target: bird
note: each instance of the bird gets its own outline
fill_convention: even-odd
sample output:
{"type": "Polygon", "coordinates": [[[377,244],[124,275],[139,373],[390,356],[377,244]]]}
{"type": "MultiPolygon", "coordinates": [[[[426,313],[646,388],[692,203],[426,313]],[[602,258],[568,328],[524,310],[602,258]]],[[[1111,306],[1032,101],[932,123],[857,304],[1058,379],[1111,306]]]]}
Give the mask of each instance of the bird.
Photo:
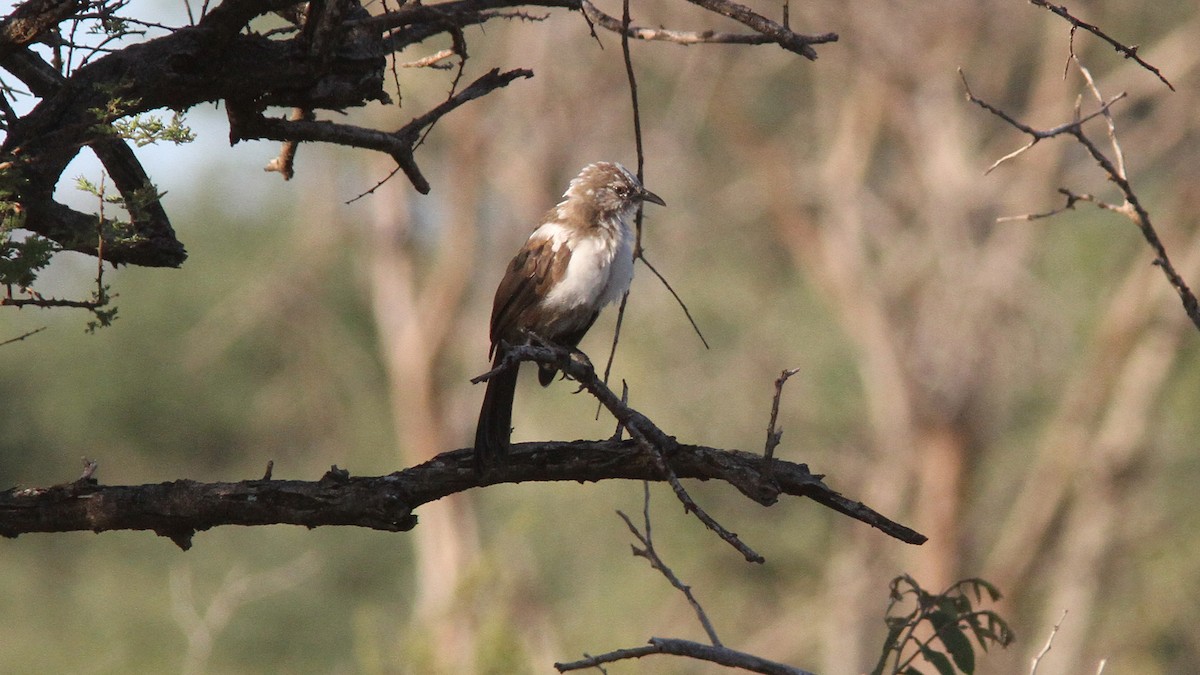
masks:
{"type": "MultiPolygon", "coordinates": [[[[476,471],[481,472],[507,455],[511,436],[511,415],[519,364],[495,373],[511,347],[531,342],[531,335],[574,350],[604,307],[622,298],[629,288],[633,273],[635,234],[629,222],[643,201],[665,206],[664,199],[644,188],[637,176],[619,163],[603,161],[586,165],[570,183],[560,202],[549,210],[508,265],[494,296],[489,332],[493,374],[488,380],[478,420],[474,446],[476,471]]],[[[556,377],[557,368],[539,363],[538,380],[544,388],[556,377]]]]}

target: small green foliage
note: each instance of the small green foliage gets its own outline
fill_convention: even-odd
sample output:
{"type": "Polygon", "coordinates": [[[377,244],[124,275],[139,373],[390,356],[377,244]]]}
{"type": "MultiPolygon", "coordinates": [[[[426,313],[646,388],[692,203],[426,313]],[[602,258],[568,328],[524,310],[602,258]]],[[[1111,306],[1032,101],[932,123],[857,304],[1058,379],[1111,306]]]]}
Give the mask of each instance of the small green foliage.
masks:
{"type": "Polygon", "coordinates": [[[88,193],[97,196],[101,196],[101,188],[82,175],[76,177],[76,189],[80,191],[88,193]]]}
{"type": "Polygon", "coordinates": [[[129,29],[129,24],[125,19],[112,15],[107,15],[99,18],[87,31],[91,34],[104,35],[111,38],[119,37],[131,34],[140,34],[140,31],[133,31],[129,29]]]}
{"type": "Polygon", "coordinates": [[[976,610],[973,603],[981,603],[986,596],[992,603],[1000,598],[1000,593],[991,583],[979,578],[962,579],[940,594],[932,594],[922,588],[908,574],[894,578],[889,589],[891,600],[884,619],[888,629],[881,656],[871,675],[920,674],[912,664],[919,655],[936,669],[940,675],[953,675],[957,672],[970,674],[975,672],[975,651],[969,635],[973,636],[985,652],[992,643],[1005,647],[1015,638],[1006,623],[994,610],[976,610]],[[915,601],[915,608],[905,614],[897,613],[898,606],[910,599],[915,601]],[[922,623],[928,624],[927,635],[919,634],[922,623]]]}
{"type": "MultiPolygon", "coordinates": [[[[61,308],[66,307],[87,309],[93,316],[86,328],[87,333],[93,333],[99,328],[110,326],[117,317],[117,307],[109,307],[116,294],[111,293],[111,287],[103,282],[104,265],[102,257],[104,243],[123,236],[120,230],[129,223],[104,217],[104,206],[108,203],[128,207],[123,198],[106,194],[104,180],[98,185],[81,176],[76,179],[76,188],[98,198],[100,211],[96,216],[96,229],[98,256],[95,289],[87,300],[72,300],[44,296],[32,288],[40,271],[49,265],[54,255],[62,249],[56,242],[34,233],[28,233],[20,239],[14,239],[12,232],[20,226],[19,220],[6,215],[0,226],[0,286],[4,294],[0,299],[0,305],[19,307],[61,308]]],[[[142,208],[147,197],[158,195],[152,184],[132,194],[133,208],[142,208]]],[[[12,193],[3,189],[4,175],[0,174],[0,208],[20,212],[17,206],[8,206],[5,196],[12,193]]]]}
{"type": "Polygon", "coordinates": [[[134,114],[142,103],[141,99],[125,97],[121,92],[127,88],[127,83],[118,82],[101,86],[100,91],[107,97],[104,106],[89,108],[88,112],[94,117],[96,124],[94,130],[97,134],[114,136],[132,141],[139,147],[163,141],[178,145],[192,142],[195,138],[193,131],[184,122],[184,114],[179,111],[174,111],[169,121],[164,121],[162,116],[149,114],[134,114]]]}
{"type": "Polygon", "coordinates": [[[93,305],[90,309],[95,318],[87,323],[86,333],[93,334],[97,329],[110,326],[117,317],[118,307],[104,309],[116,295],[109,293],[110,286],[102,283],[93,293],[90,301],[93,305]]]}
{"type": "Polygon", "coordinates": [[[97,185],[84,176],[81,175],[76,177],[76,189],[95,196],[101,200],[106,204],[112,204],[121,206],[125,206],[125,200],[119,195],[108,194],[106,188],[101,185],[97,185]]]}
{"type": "Polygon", "coordinates": [[[191,143],[195,137],[191,129],[185,124],[181,113],[175,112],[169,122],[164,122],[161,117],[154,115],[139,115],[126,119],[113,121],[112,125],[119,136],[132,141],[139,147],[163,141],[178,144],[191,143]]]}
{"type": "Polygon", "coordinates": [[[103,91],[108,97],[103,107],[88,108],[88,112],[97,120],[97,131],[107,134],[114,134],[118,132],[110,126],[114,121],[126,116],[140,104],[140,100],[125,98],[119,94],[120,85],[104,86],[103,91]]]}
{"type": "MultiPolygon", "coordinates": [[[[76,189],[95,196],[104,204],[109,204],[121,207],[136,218],[145,207],[160,200],[166,193],[160,191],[152,184],[133,190],[128,190],[124,196],[117,194],[109,194],[103,184],[98,185],[81,175],[76,177],[76,189]]],[[[103,230],[106,242],[114,242],[129,243],[137,239],[136,233],[127,221],[113,217],[102,210],[96,217],[102,218],[103,230]]]]}
{"type": "Polygon", "coordinates": [[[37,277],[38,272],[48,266],[51,258],[57,250],[54,242],[36,235],[31,235],[20,241],[13,240],[8,228],[0,228],[0,285],[9,285],[24,289],[32,286],[37,277]]]}

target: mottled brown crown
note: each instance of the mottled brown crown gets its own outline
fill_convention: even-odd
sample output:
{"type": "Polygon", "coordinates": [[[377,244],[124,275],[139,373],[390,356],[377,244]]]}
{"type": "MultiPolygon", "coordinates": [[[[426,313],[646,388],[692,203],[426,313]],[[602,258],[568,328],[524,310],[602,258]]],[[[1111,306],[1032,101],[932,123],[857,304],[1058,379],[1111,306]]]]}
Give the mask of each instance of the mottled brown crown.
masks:
{"type": "Polygon", "coordinates": [[[661,198],[645,189],[635,175],[619,163],[609,162],[596,162],[585,167],[576,178],[572,180],[562,202],[556,208],[559,221],[596,226],[604,221],[627,218],[639,202],[645,201],[665,205],[661,198]]]}

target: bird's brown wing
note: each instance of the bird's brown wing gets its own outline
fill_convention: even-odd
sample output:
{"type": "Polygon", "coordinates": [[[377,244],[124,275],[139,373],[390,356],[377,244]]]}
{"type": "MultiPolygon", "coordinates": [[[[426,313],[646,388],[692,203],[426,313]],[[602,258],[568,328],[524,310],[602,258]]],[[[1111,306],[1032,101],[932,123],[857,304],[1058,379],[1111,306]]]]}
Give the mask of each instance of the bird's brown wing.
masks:
{"type": "Polygon", "coordinates": [[[568,246],[561,244],[556,252],[549,237],[529,240],[511,261],[497,289],[494,300],[490,330],[491,348],[489,353],[493,353],[500,341],[515,343],[522,339],[522,330],[537,330],[537,326],[533,324],[535,315],[533,311],[547,295],[555,280],[563,276],[572,253],[568,246]]]}

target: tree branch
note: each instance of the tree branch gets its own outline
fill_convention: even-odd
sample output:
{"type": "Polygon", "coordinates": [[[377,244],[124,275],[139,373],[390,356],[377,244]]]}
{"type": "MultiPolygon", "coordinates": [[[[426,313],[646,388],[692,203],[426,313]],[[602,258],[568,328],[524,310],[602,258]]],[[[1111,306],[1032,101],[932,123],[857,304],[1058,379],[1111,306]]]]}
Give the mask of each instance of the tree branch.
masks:
{"type": "Polygon", "coordinates": [[[227,107],[229,117],[232,142],[251,139],[265,139],[281,141],[323,142],[384,152],[394,159],[418,191],[424,194],[429,192],[430,185],[417,167],[413,153],[423,131],[442,117],[463,104],[507,85],[515,79],[533,77],[532,70],[518,69],[502,72],[493,68],[464,89],[450,96],[447,100],[393,132],[388,132],[362,127],[325,121],[266,117],[247,103],[230,101],[227,107]]]}
{"type": "Polygon", "coordinates": [[[40,39],[43,35],[74,14],[82,10],[87,4],[86,0],[29,0],[14,7],[11,13],[0,21],[0,60],[17,50],[40,39]]]}
{"type": "Polygon", "coordinates": [[[1111,37],[1095,25],[1082,21],[1071,14],[1064,5],[1058,5],[1042,0],[1029,0],[1031,4],[1044,8],[1062,18],[1072,25],[1072,37],[1076,29],[1081,28],[1091,33],[1106,42],[1127,59],[1132,59],[1145,69],[1152,73],[1172,91],[1176,89],[1158,69],[1142,59],[1138,54],[1138,47],[1125,45],[1111,37]]]}
{"type": "Polygon", "coordinates": [[[690,31],[634,26],[625,29],[621,20],[602,11],[588,0],[580,0],[581,10],[590,21],[611,32],[625,35],[630,38],[648,41],[661,41],[684,45],[703,44],[739,44],[756,45],[777,43],[774,37],[761,33],[733,33],[713,31],[690,31]]]}
{"type": "MultiPolygon", "coordinates": [[[[21,216],[23,227],[55,241],[65,249],[96,255],[95,215],[75,211],[53,200],[64,169],[84,146],[93,148],[131,209],[129,225],[114,220],[104,224],[106,259],[116,264],[179,266],[187,257],[173,230],[150,180],[113,127],[113,122],[155,110],[183,111],[201,103],[225,101],[231,113],[231,138],[269,138],[287,144],[276,166],[286,177],[297,142],[316,140],[389,152],[418,191],[431,189],[415,162],[409,129],[426,128],[467,100],[488,94],[529,70],[494,71],[394,133],[308,119],[314,111],[343,109],[389,99],[383,88],[387,54],[443,33],[455,40],[455,51],[466,54],[462,28],[500,18],[533,18],[523,8],[567,8],[596,19],[607,29],[626,30],[585,0],[450,0],[433,4],[408,3],[372,17],[359,0],[327,0],[310,6],[312,16],[292,31],[260,34],[248,28],[255,18],[295,8],[295,0],[225,0],[182,29],[156,25],[167,34],[117,49],[95,47],[79,68],[63,73],[43,62],[29,47],[69,22],[96,20],[83,0],[26,0],[0,19],[0,67],[16,76],[42,101],[24,116],[8,118],[0,158],[16,187],[7,197],[13,211],[21,216]],[[304,111],[296,121],[272,120],[262,115],[271,106],[304,111]]],[[[730,0],[693,0],[696,4],[739,21],[757,32],[748,36],[629,28],[629,35],[643,39],[667,39],[685,44],[705,42],[773,43],[815,59],[813,45],[837,40],[836,34],[801,35],[730,0]]],[[[106,10],[115,17],[119,4],[106,10]]]]}
{"type": "MultiPolygon", "coordinates": [[[[422,505],[468,489],[503,483],[622,479],[663,481],[658,465],[632,440],[516,443],[504,464],[482,476],[475,476],[472,448],[445,452],[420,465],[379,477],[353,477],[336,467],[318,481],[275,480],[205,483],[187,480],[132,486],[101,486],[93,478],[45,488],[13,488],[0,493],[0,536],[11,537],[34,532],[147,530],[170,538],[186,550],[194,533],[225,525],[295,524],[310,527],[336,525],[364,527],[384,531],[408,531],[418,523],[412,512],[422,505]]],[[[808,498],[869,525],[905,543],[921,544],[926,537],[830,489],[804,465],[774,460],[772,477],[781,494],[808,498]]],[[[765,506],[776,500],[760,500],[752,487],[764,479],[762,458],[756,454],[683,444],[668,461],[678,477],[727,482],[765,506]]]]}
{"type": "Polygon", "coordinates": [[[556,663],[555,667],[560,673],[570,671],[598,667],[605,663],[657,654],[664,654],[682,656],[767,675],[813,675],[808,671],[768,660],[757,656],[724,647],[714,646],[682,639],[651,638],[648,646],[638,648],[617,650],[612,652],[567,663],[556,663]]]}
{"type": "MultiPolygon", "coordinates": [[[[46,180],[27,187],[23,227],[53,240],[65,249],[93,255],[98,254],[97,223],[101,224],[106,259],[115,264],[177,267],[187,258],[186,250],[176,237],[165,210],[149,177],[126,142],[116,136],[94,135],[88,143],[114,182],[130,215],[128,224],[77,211],[55,201],[50,196],[65,165],[45,173],[46,180]]],[[[19,49],[0,61],[4,67],[24,82],[34,94],[44,99],[58,95],[67,84],[67,79],[29,49],[19,49]]],[[[28,169],[37,167],[30,160],[27,148],[14,144],[17,165],[28,169]]],[[[50,159],[45,163],[68,161],[78,147],[71,145],[72,152],[48,152],[50,159]]],[[[35,170],[22,173],[35,176],[42,173],[35,170]]]]}
{"type": "Polygon", "coordinates": [[[817,35],[804,35],[796,33],[786,26],[773,21],[732,0],[689,0],[689,1],[710,11],[729,17],[767,37],[784,49],[798,54],[810,60],[816,60],[817,54],[811,45],[836,42],[839,36],[835,33],[828,33],[817,35]]]}
{"type": "Polygon", "coordinates": [[[1079,201],[1091,201],[1100,207],[1123,215],[1136,225],[1155,254],[1154,264],[1160,268],[1179,297],[1185,312],[1196,328],[1200,330],[1200,301],[1173,265],[1167,251],[1151,221],[1149,213],[1134,190],[1125,172],[1123,154],[1113,123],[1110,107],[1125,96],[1124,92],[1108,100],[1103,98],[1089,71],[1072,51],[1071,60],[1079,69],[1100,109],[1085,117],[1080,114],[1077,103],[1074,120],[1047,130],[1038,130],[1020,122],[1004,111],[975,96],[971,91],[961,70],[960,72],[968,100],[1002,119],[1011,126],[1031,136],[1030,142],[994,163],[991,168],[1024,152],[1042,139],[1063,135],[1070,135],[1084,148],[1113,184],[1117,186],[1124,199],[1121,205],[1112,205],[1087,195],[1079,195],[1069,190],[1059,189],[1068,199],[1065,208],[1043,214],[1034,214],[1024,218],[1044,217],[1072,207],[1079,201]],[[1083,124],[1099,115],[1105,119],[1114,159],[1106,155],[1084,132],[1083,124]]]}

